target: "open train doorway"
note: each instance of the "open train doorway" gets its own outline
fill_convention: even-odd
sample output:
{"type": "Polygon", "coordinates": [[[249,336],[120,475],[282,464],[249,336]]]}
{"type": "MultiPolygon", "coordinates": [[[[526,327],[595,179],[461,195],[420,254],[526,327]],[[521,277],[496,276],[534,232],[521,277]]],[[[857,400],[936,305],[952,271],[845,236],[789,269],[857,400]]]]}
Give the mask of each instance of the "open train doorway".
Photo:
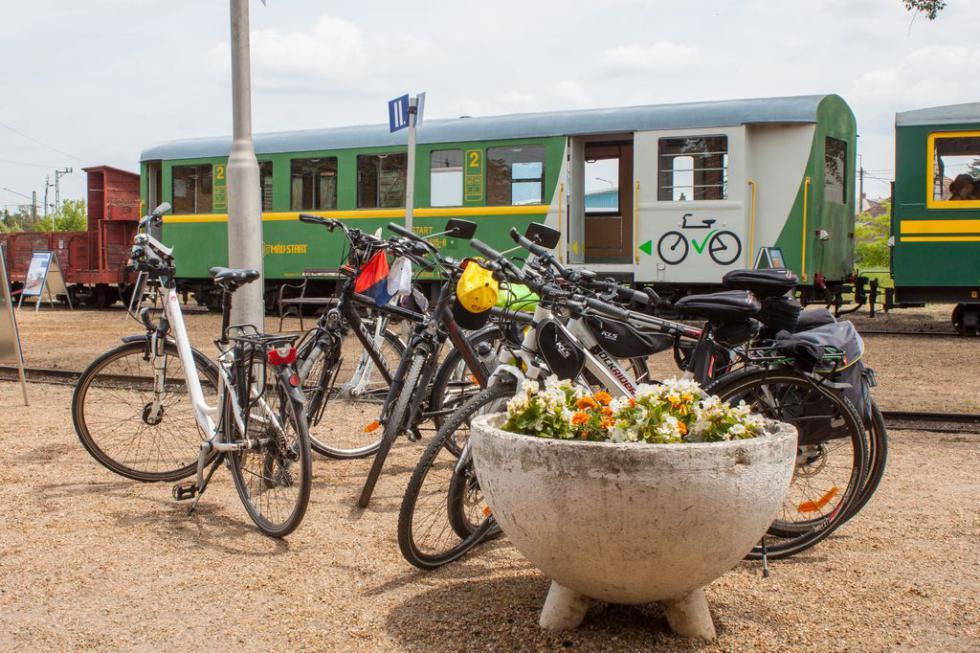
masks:
{"type": "Polygon", "coordinates": [[[631,138],[626,140],[586,142],[584,146],[584,258],[584,263],[630,263],[632,249],[633,215],[632,197],[633,173],[633,143],[631,138]]]}

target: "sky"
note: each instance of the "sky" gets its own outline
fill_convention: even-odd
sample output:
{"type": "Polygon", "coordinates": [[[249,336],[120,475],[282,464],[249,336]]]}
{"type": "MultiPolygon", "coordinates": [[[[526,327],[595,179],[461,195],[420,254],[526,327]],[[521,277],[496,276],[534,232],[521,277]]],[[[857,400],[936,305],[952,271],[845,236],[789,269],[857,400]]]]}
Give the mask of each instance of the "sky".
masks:
{"type": "MultiPolygon", "coordinates": [[[[407,92],[427,91],[426,118],[824,93],[840,93],[856,112],[868,196],[882,196],[894,171],[893,128],[895,111],[980,100],[980,1],[953,0],[935,22],[908,14],[900,0],[741,0],[737,1],[617,0],[496,0],[490,3],[303,0],[251,0],[253,126],[256,132],[385,122],[387,100],[407,92]]],[[[19,193],[44,195],[45,177],[58,169],[73,168],[62,180],[62,199],[84,196],[84,166],[106,164],[136,171],[141,149],[177,138],[230,134],[231,104],[228,2],[213,0],[5,0],[0,31],[0,190],[0,205],[27,203],[19,193]]]]}

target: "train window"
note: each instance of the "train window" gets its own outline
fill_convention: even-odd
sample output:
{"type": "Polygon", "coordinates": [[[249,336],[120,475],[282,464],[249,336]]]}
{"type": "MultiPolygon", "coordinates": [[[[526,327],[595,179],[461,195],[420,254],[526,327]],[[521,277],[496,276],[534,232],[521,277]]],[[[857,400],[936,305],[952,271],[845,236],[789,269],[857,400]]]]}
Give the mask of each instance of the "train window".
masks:
{"type": "Polygon", "coordinates": [[[846,204],[847,154],[847,142],[831,137],[825,137],[825,166],[824,177],[825,197],[826,201],[842,204],[846,204]]]}
{"type": "Polygon", "coordinates": [[[544,173],[544,147],[539,145],[526,145],[491,148],[487,149],[487,205],[526,205],[543,203],[544,173]]]}
{"type": "Polygon", "coordinates": [[[334,156],[325,158],[293,159],[291,165],[290,210],[294,211],[313,210],[335,210],[337,205],[337,160],[334,156]]]}
{"type": "Polygon", "coordinates": [[[172,181],[172,196],[173,214],[212,213],[212,196],[213,190],[212,167],[209,163],[204,165],[176,166],[171,167],[172,181]]]}
{"type": "Polygon", "coordinates": [[[980,201],[980,133],[962,134],[935,134],[930,136],[931,148],[931,203],[940,202],[949,202],[947,206],[955,208],[958,203],[969,201],[980,201]]]}
{"type": "Polygon", "coordinates": [[[440,150],[431,152],[430,159],[430,207],[460,206],[463,202],[463,183],[462,150],[440,150]]]}
{"type": "Polygon", "coordinates": [[[273,210],[273,163],[268,161],[259,162],[260,174],[260,183],[262,211],[267,212],[273,210]]]}
{"type": "Polygon", "coordinates": [[[584,205],[585,213],[589,215],[601,215],[605,214],[618,215],[620,211],[619,176],[620,160],[617,156],[613,158],[587,159],[585,165],[585,188],[584,205]]]}
{"type": "Polygon", "coordinates": [[[407,153],[391,153],[376,155],[358,155],[357,160],[357,208],[399,208],[405,205],[406,176],[407,168],[407,153]]]}
{"type": "Polygon", "coordinates": [[[728,184],[728,167],[727,136],[700,136],[659,139],[659,178],[658,201],[713,200],[722,200],[727,198],[728,184]]]}

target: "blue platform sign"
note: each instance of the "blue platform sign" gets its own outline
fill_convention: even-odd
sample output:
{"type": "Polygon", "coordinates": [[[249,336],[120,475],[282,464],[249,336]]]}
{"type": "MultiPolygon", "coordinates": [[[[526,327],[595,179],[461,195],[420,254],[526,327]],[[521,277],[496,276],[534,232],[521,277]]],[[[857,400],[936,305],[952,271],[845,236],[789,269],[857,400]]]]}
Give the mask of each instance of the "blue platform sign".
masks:
{"type": "Polygon", "coordinates": [[[389,119],[389,128],[392,133],[408,127],[409,125],[409,95],[406,94],[402,96],[389,101],[388,105],[389,119]]]}

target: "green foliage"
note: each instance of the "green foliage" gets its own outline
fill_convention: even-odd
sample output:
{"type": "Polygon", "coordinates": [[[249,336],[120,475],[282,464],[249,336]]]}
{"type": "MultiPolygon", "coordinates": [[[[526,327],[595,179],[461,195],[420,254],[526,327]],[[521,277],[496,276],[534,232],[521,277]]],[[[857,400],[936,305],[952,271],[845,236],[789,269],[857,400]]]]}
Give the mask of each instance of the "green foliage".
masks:
{"type": "Polygon", "coordinates": [[[934,20],[940,11],[944,9],[946,5],[946,0],[903,0],[905,6],[908,11],[920,12],[926,15],[930,20],[934,20]]]}
{"type": "Polygon", "coordinates": [[[881,215],[873,216],[868,212],[863,212],[856,217],[855,237],[855,262],[858,270],[889,268],[889,254],[888,239],[890,235],[890,201],[885,201],[884,206],[888,209],[881,215]]]}
{"type": "Polygon", "coordinates": [[[49,213],[47,217],[39,219],[34,227],[34,231],[85,231],[87,224],[85,200],[65,200],[57,211],[49,213]]]}
{"type": "Polygon", "coordinates": [[[38,231],[42,232],[55,231],[86,231],[87,225],[86,204],[84,200],[66,200],[58,210],[50,213],[45,217],[33,218],[28,208],[22,208],[15,213],[4,211],[0,220],[0,232],[27,231],[38,231]]]}

